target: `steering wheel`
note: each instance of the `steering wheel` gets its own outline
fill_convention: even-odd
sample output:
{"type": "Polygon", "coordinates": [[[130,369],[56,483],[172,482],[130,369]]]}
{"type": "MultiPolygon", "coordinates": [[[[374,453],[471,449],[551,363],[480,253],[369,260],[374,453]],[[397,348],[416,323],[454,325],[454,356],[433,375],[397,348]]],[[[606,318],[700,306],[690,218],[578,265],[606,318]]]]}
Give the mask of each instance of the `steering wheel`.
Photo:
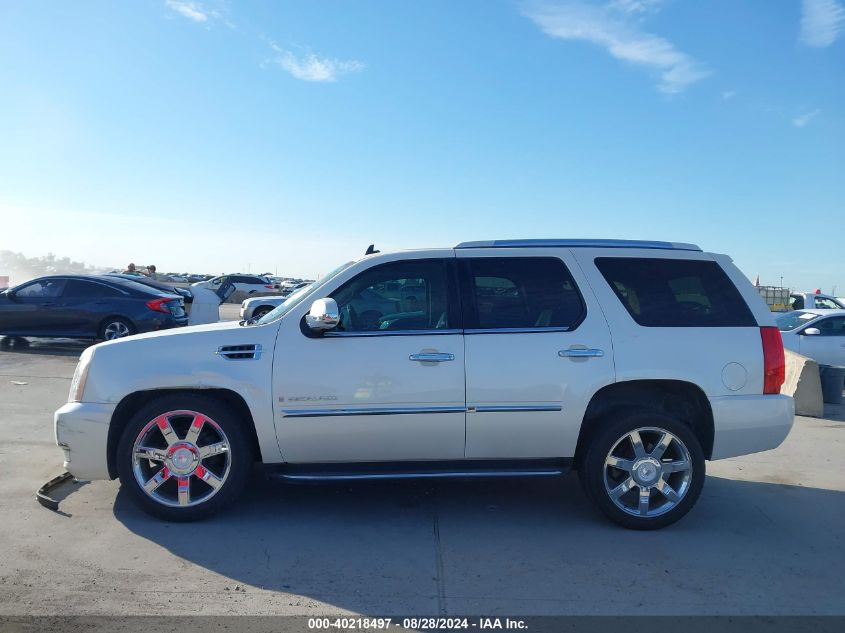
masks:
{"type": "Polygon", "coordinates": [[[375,310],[367,310],[358,317],[358,324],[359,329],[367,331],[380,329],[380,320],[383,314],[375,310]]]}

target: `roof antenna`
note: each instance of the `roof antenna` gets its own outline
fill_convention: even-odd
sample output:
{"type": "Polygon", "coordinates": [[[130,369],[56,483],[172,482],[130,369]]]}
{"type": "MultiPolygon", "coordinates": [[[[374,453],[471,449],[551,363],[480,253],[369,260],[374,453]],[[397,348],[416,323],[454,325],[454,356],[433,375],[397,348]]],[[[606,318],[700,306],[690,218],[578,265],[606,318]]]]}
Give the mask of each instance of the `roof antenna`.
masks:
{"type": "Polygon", "coordinates": [[[374,244],[370,244],[366,250],[365,255],[369,255],[373,254],[380,253],[380,251],[375,249],[374,244]]]}

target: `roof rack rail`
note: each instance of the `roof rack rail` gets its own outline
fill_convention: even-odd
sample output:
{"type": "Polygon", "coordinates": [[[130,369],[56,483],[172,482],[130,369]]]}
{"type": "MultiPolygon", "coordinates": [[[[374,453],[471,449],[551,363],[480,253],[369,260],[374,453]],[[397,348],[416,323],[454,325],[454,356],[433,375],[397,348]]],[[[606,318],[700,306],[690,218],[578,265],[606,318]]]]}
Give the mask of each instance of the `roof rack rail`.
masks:
{"type": "Polygon", "coordinates": [[[647,249],[696,251],[702,251],[700,247],[694,244],[675,242],[613,239],[516,239],[514,240],[492,240],[463,242],[454,247],[458,249],[489,248],[559,247],[632,248],[647,249]]]}

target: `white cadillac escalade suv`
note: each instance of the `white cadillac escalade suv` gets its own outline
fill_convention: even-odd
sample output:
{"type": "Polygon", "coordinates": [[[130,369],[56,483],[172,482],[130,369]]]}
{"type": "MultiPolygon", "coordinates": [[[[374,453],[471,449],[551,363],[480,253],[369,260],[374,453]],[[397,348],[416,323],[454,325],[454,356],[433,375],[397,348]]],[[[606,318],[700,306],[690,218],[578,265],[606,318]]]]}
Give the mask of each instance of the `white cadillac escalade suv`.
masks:
{"type": "Polygon", "coordinates": [[[776,448],[793,424],[793,400],[779,393],[784,376],[783,346],[773,318],[754,288],[727,256],[707,253],[690,244],[609,240],[511,240],[463,243],[454,248],[368,255],[338,268],[255,322],[227,322],[135,336],[89,347],[80,357],[67,404],[55,414],[55,434],[69,472],[79,479],[119,479],[142,509],[167,520],[196,520],[217,511],[242,493],[256,461],[280,478],[316,480],[410,477],[554,476],[577,469],[585,492],[609,518],[629,528],[648,529],[668,525],[687,513],[699,497],[705,478],[705,462],[776,448]]]}

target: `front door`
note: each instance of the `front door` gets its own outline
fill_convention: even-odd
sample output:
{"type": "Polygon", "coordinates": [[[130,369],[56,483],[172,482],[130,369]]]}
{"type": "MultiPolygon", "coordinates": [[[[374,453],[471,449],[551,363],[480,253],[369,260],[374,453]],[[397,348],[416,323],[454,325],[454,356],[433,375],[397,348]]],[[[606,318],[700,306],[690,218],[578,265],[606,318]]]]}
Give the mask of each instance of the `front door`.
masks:
{"type": "Polygon", "coordinates": [[[48,335],[57,332],[65,332],[65,327],[61,312],[58,307],[58,303],[66,282],[63,278],[48,278],[37,280],[17,288],[13,297],[4,311],[0,325],[0,330],[11,331],[31,336],[48,335]]]}
{"type": "Polygon", "coordinates": [[[338,302],[342,321],[336,330],[319,336],[311,334],[299,321],[291,320],[282,323],[274,361],[274,401],[277,433],[283,458],[289,462],[353,462],[461,459],[464,455],[465,423],[464,352],[459,320],[453,258],[428,258],[397,261],[371,266],[328,294],[338,302]]]}
{"type": "Polygon", "coordinates": [[[817,321],[804,330],[814,328],[819,329],[819,334],[807,335],[803,332],[799,335],[799,350],[802,355],[812,358],[820,364],[840,366],[845,365],[845,316],[833,316],[817,321]]]}
{"type": "Polygon", "coordinates": [[[466,457],[479,459],[572,457],[589,397],[599,388],[613,381],[614,372],[611,340],[607,324],[583,277],[566,249],[539,255],[535,249],[458,250],[465,329],[467,408],[466,457]]]}

